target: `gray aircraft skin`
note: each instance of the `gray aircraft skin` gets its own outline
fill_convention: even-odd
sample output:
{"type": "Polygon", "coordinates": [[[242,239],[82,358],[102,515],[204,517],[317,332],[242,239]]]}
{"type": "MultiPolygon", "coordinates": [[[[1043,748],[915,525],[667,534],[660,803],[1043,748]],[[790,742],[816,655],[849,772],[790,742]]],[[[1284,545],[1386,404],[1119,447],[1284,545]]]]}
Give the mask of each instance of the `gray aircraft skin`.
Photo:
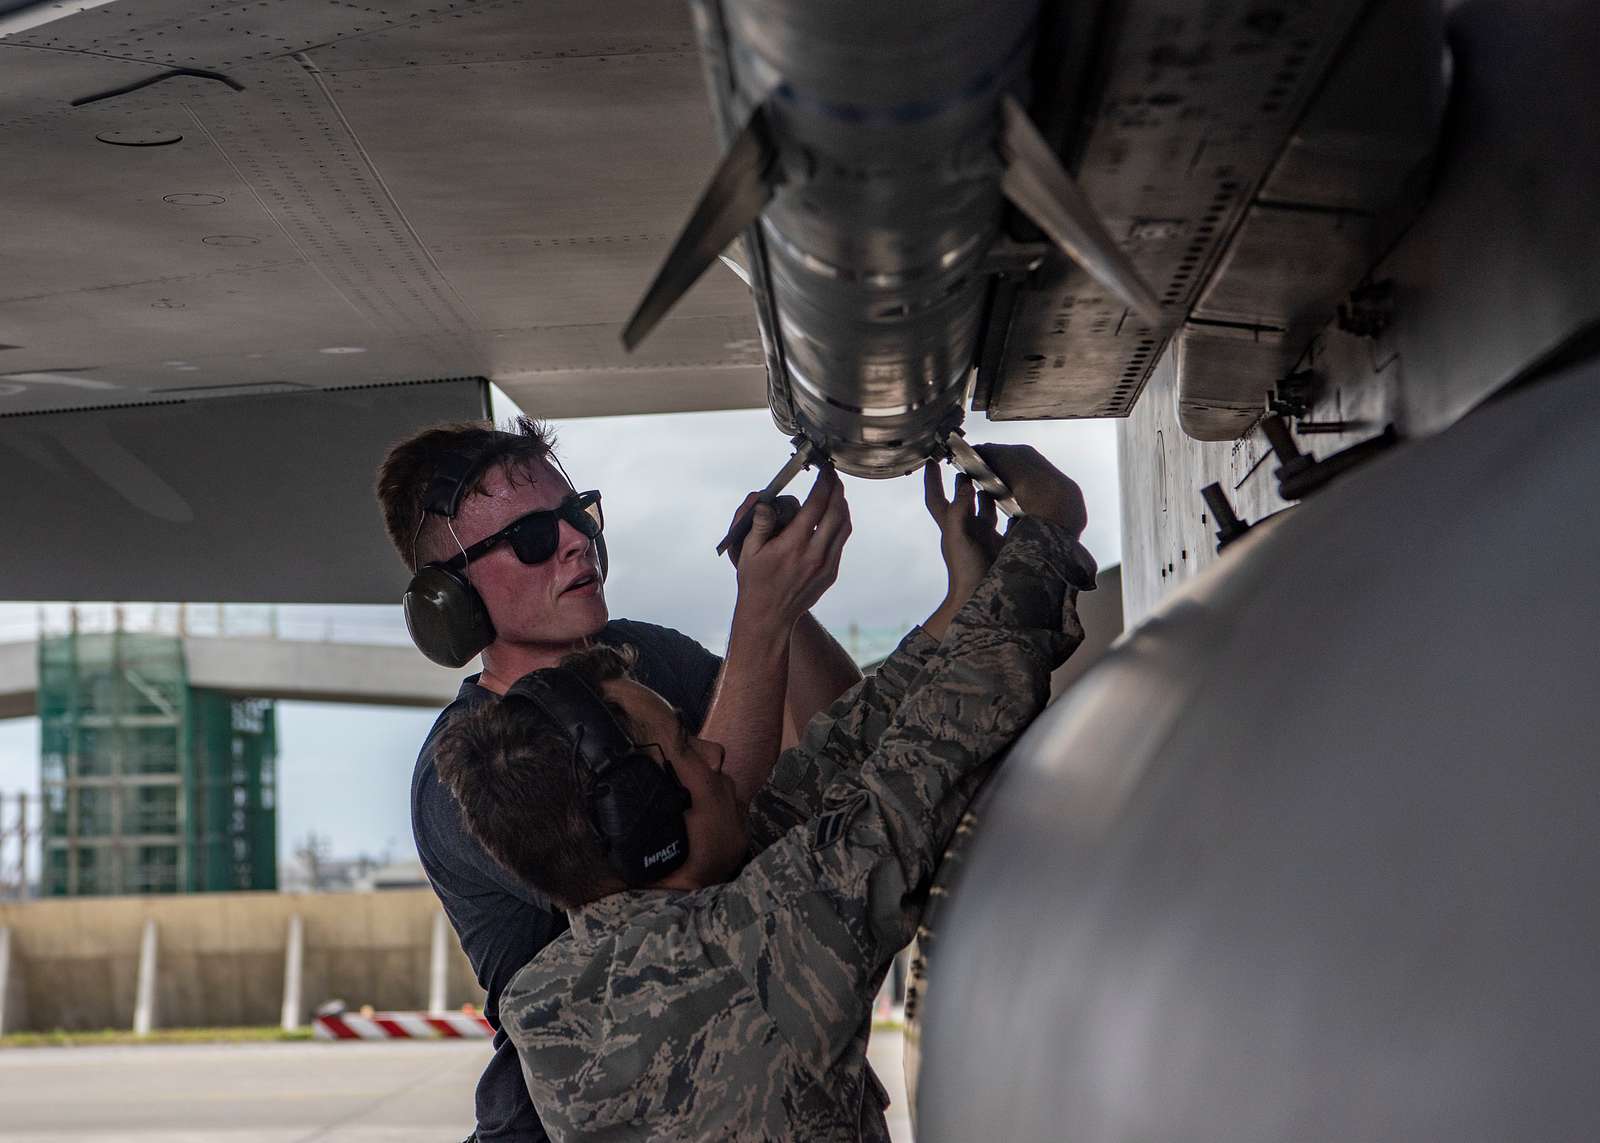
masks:
{"type": "Polygon", "coordinates": [[[16,491],[0,597],[392,601],[401,586],[370,503],[370,474],[385,444],[416,424],[482,412],[486,380],[547,416],[768,406],[779,429],[862,475],[893,475],[942,450],[960,418],[1119,417],[1125,639],[1070,686],[985,793],[929,915],[913,1027],[921,1139],[1579,1138],[1600,1127],[1586,1074],[1597,1015],[1579,953],[1593,946],[1593,630],[1594,331],[1600,328],[1600,10],[1585,0],[1005,0],[1004,4],[433,0],[337,6],[175,0],[11,3],[0,11],[0,478],[16,491]],[[119,558],[80,560],[84,535],[119,558]]]}

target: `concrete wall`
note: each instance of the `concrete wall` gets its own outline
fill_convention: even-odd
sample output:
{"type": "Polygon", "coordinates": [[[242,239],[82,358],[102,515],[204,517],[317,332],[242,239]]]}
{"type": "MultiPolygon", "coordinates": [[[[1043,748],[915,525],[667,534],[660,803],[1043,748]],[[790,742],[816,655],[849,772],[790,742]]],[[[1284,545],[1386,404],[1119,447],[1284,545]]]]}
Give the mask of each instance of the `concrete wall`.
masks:
{"type": "MultiPolygon", "coordinates": [[[[379,1009],[417,1010],[426,1006],[432,924],[440,908],[430,890],[344,894],[210,894],[169,897],[86,898],[0,905],[0,927],[10,927],[14,1006],[9,1006],[6,1031],[132,1027],[140,934],[147,918],[157,921],[159,947],[155,1023],[159,1027],[273,1025],[280,1022],[285,951],[290,916],[300,914],[304,927],[303,1020],[316,1005],[338,997],[354,1008],[368,1003],[379,1009]]],[[[449,937],[448,1008],[484,1000],[452,932],[449,937]]]]}

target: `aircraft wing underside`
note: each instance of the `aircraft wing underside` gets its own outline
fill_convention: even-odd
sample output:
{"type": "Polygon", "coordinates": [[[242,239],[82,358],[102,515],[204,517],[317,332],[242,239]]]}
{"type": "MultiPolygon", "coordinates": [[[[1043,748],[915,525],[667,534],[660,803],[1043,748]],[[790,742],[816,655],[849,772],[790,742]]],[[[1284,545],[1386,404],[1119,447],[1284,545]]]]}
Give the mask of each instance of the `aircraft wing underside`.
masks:
{"type": "MultiPolygon", "coordinates": [[[[154,478],[178,488],[183,478],[154,444],[137,446],[124,406],[179,405],[246,463],[209,475],[208,492],[268,503],[291,479],[288,460],[228,431],[258,407],[302,401],[313,424],[326,392],[381,384],[362,400],[389,404],[395,433],[439,412],[406,381],[486,377],[530,412],[551,417],[759,406],[768,400],[767,357],[748,285],[714,265],[633,354],[620,341],[628,313],[660,263],[720,152],[701,48],[688,5],[639,0],[612,3],[407,0],[357,4],[84,1],[0,6],[0,458],[24,476],[46,470],[22,509],[41,545],[65,516],[92,527],[104,476],[55,444],[59,421],[95,408],[154,478]]],[[[1285,375],[1416,211],[1437,140],[1447,87],[1437,6],[1426,3],[1109,1],[1041,4],[1017,98],[1160,303],[1161,322],[1141,323],[1012,209],[989,261],[967,405],[996,419],[1129,415],[1160,361],[1176,359],[1181,430],[1197,440],[1236,440],[1259,419],[1263,394],[1285,375]]],[[[366,485],[327,476],[321,493],[356,529],[354,563],[387,560],[366,485]]],[[[108,588],[15,571],[0,581],[0,598],[94,597],[108,588]]],[[[387,598],[367,582],[333,571],[296,580],[297,599],[387,598]]],[[[183,593],[242,598],[228,582],[196,572],[183,593]]],[[[452,415],[477,415],[482,396],[456,387],[452,415]]],[[[136,494],[108,485],[117,510],[145,511],[136,494]]],[[[159,562],[162,548],[134,543],[126,558],[159,562]]],[[[195,542],[216,551],[248,537],[217,535],[195,542]]],[[[294,479],[314,479],[320,460],[300,457],[294,479]]]]}

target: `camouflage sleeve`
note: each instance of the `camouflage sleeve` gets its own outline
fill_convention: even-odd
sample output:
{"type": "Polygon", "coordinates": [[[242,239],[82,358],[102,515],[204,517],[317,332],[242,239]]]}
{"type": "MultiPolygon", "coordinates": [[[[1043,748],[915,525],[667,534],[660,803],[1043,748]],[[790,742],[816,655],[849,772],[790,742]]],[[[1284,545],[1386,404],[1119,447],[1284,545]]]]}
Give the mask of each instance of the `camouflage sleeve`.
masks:
{"type": "Polygon", "coordinates": [[[1014,524],[994,565],[897,711],[876,747],[859,770],[839,770],[824,793],[821,812],[766,849],[732,882],[719,888],[713,906],[702,914],[703,941],[724,950],[760,999],[764,1009],[802,1056],[826,1067],[854,1036],[890,958],[914,933],[927,882],[980,776],[1041,710],[1048,698],[1049,674],[1082,639],[1074,589],[1093,586],[1094,562],[1067,531],[1042,520],[1026,517],[1014,524]]]}
{"type": "Polygon", "coordinates": [[[809,722],[798,744],[780,756],[767,781],[751,803],[748,822],[753,849],[758,852],[819,811],[824,790],[842,768],[858,768],[884,733],[907,691],[939,644],[919,626],[911,629],[887,660],[809,722]]]}

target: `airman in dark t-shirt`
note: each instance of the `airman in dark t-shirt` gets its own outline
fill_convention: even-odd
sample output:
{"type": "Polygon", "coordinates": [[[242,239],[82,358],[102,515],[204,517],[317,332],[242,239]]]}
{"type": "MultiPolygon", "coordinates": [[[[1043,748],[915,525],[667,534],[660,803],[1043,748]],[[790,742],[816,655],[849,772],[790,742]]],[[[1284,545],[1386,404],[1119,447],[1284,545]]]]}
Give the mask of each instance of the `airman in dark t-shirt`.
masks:
{"type": "MultiPolygon", "coordinates": [[[[476,652],[483,665],[437,722],[418,758],[412,784],[413,831],[421,861],[488,996],[487,1015],[498,1031],[498,1004],[504,983],[565,927],[565,920],[470,839],[456,803],[437,778],[433,757],[437,737],[452,716],[503,694],[520,678],[596,641],[629,644],[638,651],[638,675],[724,748],[727,774],[748,799],[765,782],[788,728],[799,728],[861,677],[849,657],[808,612],[834,580],[850,524],[840,481],[824,470],[790,523],[781,522],[777,507],[746,498],[753,526],[733,557],[739,578],[725,664],[685,635],[647,623],[611,622],[603,588],[609,566],[599,491],[578,491],[560,470],[546,426],[522,417],[509,431],[476,422],[433,426],[393,446],[378,473],[377,492],[389,538],[414,577],[407,591],[407,623],[423,652],[441,663],[463,664],[476,652]]],[[[494,1056],[477,1089],[477,1135],[485,1143],[536,1143],[547,1138],[503,1035],[496,1036],[494,1056]]]]}

